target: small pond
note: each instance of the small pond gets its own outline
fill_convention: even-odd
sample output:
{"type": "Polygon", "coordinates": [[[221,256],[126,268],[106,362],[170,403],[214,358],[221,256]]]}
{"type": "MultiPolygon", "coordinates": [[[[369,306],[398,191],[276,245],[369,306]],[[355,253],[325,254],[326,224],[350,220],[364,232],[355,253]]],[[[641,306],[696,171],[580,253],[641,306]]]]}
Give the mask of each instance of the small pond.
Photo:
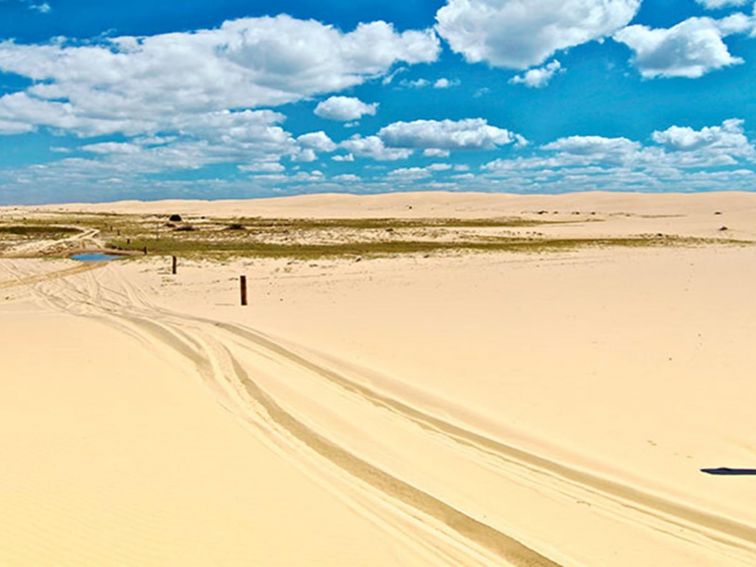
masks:
{"type": "Polygon", "coordinates": [[[104,262],[122,259],[123,256],[111,254],[103,253],[81,253],[70,256],[70,259],[83,262],[104,262]]]}

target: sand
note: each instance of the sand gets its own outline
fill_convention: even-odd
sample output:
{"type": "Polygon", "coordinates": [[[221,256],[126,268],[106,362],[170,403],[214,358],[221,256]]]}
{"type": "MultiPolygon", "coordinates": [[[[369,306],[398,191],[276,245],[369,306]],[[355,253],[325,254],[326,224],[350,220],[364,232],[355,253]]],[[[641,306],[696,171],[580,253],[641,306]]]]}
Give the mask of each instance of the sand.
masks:
{"type": "MultiPolygon", "coordinates": [[[[0,259],[0,449],[0,565],[478,565],[746,565],[756,563],[756,477],[709,476],[699,470],[706,467],[756,468],[755,302],[756,246],[713,244],[697,247],[584,249],[549,254],[469,253],[354,260],[289,261],[285,260],[183,261],[175,278],[162,257],[83,267],[66,260],[0,259]],[[238,275],[250,279],[250,307],[238,307],[238,275]]],[[[558,211],[557,216],[601,214],[605,221],[543,227],[545,233],[588,236],[657,233],[714,238],[756,239],[756,194],[527,196],[429,193],[361,197],[328,195],[245,202],[175,202],[53,206],[70,210],[295,217],[482,217],[558,211]]]]}

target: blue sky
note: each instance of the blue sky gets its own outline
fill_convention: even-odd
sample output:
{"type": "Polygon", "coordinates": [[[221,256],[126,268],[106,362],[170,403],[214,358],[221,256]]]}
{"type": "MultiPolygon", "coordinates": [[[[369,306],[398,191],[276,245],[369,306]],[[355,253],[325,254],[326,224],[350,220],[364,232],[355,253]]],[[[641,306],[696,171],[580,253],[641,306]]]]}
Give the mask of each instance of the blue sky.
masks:
{"type": "Polygon", "coordinates": [[[756,176],[756,7],[751,0],[509,0],[259,2],[235,0],[108,3],[93,0],[0,0],[0,204],[170,198],[234,198],[320,192],[368,193],[411,190],[490,191],[504,192],[752,190],[756,176]]]}

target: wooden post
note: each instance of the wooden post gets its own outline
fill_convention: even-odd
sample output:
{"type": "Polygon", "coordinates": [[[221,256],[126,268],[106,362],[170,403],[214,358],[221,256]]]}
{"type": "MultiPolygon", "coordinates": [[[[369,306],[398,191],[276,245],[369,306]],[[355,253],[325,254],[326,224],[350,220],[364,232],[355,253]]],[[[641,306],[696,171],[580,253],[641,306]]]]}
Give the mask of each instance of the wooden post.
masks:
{"type": "Polygon", "coordinates": [[[148,254],[148,250],[147,246],[144,246],[143,251],[144,255],[147,255],[148,254]]]}
{"type": "Polygon", "coordinates": [[[172,256],[172,274],[175,275],[177,274],[177,258],[176,256],[172,256]]]}
{"type": "Polygon", "coordinates": [[[242,275],[240,278],[241,303],[242,306],[247,306],[247,284],[246,275],[242,275]]]}

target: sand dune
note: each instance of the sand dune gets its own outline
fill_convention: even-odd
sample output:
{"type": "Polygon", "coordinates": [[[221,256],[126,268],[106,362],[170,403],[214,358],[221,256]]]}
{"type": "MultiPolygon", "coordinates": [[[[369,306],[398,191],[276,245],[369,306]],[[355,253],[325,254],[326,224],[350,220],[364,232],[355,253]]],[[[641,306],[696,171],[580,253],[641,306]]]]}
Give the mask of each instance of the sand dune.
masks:
{"type": "MultiPolygon", "coordinates": [[[[751,296],[756,274],[755,247],[711,244],[686,248],[590,249],[544,254],[497,253],[399,257],[368,260],[182,262],[178,277],[169,276],[163,258],[82,267],[65,260],[0,259],[0,344],[4,345],[0,392],[0,445],[5,456],[0,474],[0,565],[280,564],[745,565],[756,562],[756,520],[753,477],[713,477],[699,472],[703,467],[756,465],[753,412],[756,312],[751,296]],[[251,307],[237,307],[237,277],[244,272],[251,279],[251,307]]],[[[741,194],[649,196],[596,194],[547,197],[415,194],[372,197],[316,196],[264,201],[213,203],[129,203],[67,207],[150,213],[285,216],[495,216],[554,209],[559,216],[600,211],[608,220],[545,228],[563,234],[636,234],[648,232],[714,237],[723,224],[741,240],[752,240],[756,198],[741,194]]]]}

